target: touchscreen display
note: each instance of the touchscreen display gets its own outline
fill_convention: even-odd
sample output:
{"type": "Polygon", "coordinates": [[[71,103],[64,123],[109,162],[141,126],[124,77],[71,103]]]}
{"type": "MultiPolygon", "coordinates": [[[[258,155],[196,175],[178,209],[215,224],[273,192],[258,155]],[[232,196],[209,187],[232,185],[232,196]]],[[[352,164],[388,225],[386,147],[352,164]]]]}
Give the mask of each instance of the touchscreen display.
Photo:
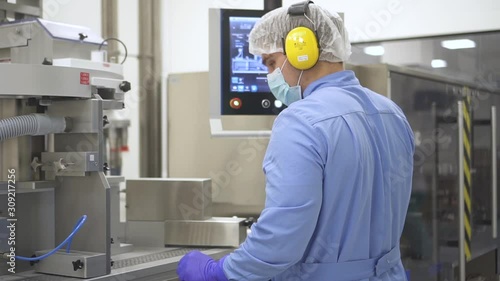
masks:
{"type": "Polygon", "coordinates": [[[262,62],[262,57],[253,55],[249,53],[249,36],[250,32],[259,19],[258,17],[230,17],[230,50],[231,62],[230,71],[231,75],[230,86],[230,91],[240,93],[269,93],[269,88],[267,82],[267,67],[262,62]]]}

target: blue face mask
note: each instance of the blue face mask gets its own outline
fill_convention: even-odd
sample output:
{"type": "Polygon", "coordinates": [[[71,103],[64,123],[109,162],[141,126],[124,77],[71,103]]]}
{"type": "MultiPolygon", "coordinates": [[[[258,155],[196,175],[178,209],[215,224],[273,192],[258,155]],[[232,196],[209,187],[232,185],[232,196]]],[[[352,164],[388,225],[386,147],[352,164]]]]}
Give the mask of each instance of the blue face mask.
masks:
{"type": "Polygon", "coordinates": [[[287,61],[286,59],[281,69],[278,67],[273,73],[267,75],[268,84],[270,88],[271,92],[272,92],[276,99],[280,101],[287,106],[296,101],[302,99],[302,94],[301,89],[300,82],[303,72],[301,72],[297,86],[291,87],[289,85],[285,80],[283,75],[282,70],[285,65],[287,61]]]}

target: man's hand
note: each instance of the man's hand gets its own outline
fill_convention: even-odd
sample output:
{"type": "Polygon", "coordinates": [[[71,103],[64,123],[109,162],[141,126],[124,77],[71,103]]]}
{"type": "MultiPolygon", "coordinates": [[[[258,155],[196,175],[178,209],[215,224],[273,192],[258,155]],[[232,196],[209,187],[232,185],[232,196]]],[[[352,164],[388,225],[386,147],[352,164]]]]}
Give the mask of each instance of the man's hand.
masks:
{"type": "Polygon", "coordinates": [[[224,273],[223,269],[223,265],[225,257],[218,261],[219,262],[215,261],[210,257],[197,251],[192,251],[183,257],[180,261],[177,269],[177,273],[181,281],[228,281],[224,273]]]}

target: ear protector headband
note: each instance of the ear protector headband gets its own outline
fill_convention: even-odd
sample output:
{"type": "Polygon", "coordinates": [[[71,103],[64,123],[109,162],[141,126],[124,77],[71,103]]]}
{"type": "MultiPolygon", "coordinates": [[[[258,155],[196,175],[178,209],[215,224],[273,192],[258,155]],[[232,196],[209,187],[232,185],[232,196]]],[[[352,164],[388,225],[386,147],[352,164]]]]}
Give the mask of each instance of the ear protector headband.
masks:
{"type": "Polygon", "coordinates": [[[302,70],[307,70],[315,66],[319,59],[320,49],[316,28],[316,24],[307,16],[310,4],[314,4],[313,1],[306,1],[292,5],[288,10],[288,16],[302,16],[311,22],[314,27],[314,31],[307,27],[300,26],[291,30],[283,40],[284,51],[290,64],[297,69],[302,70]]]}

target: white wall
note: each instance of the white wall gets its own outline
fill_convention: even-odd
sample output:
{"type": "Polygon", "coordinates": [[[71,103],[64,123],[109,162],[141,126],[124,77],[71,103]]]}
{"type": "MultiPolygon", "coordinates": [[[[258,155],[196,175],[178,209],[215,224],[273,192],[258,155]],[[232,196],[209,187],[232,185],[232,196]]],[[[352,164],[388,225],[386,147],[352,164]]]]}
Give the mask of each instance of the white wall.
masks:
{"type": "Polygon", "coordinates": [[[164,1],[163,13],[165,16],[165,23],[163,33],[165,45],[163,63],[163,68],[166,73],[195,72],[200,71],[208,71],[208,12],[209,8],[246,9],[263,9],[263,0],[183,0],[181,1],[164,1]]]}
{"type": "Polygon", "coordinates": [[[132,90],[126,93],[125,104],[125,109],[117,112],[123,117],[130,120],[131,124],[129,128],[128,143],[130,151],[123,154],[123,159],[122,174],[129,178],[138,178],[139,176],[139,96],[139,62],[138,58],[139,48],[138,23],[138,0],[118,1],[118,25],[119,23],[118,37],[127,45],[128,51],[128,58],[124,65],[124,76],[132,85],[132,90]]]}
{"type": "Polygon", "coordinates": [[[71,24],[85,26],[90,28],[99,35],[101,34],[101,0],[43,0],[43,18],[48,20],[71,24]]]}
{"type": "MultiPolygon", "coordinates": [[[[409,0],[357,0],[343,1],[318,0],[314,2],[330,10],[344,12],[347,26],[353,42],[412,37],[492,30],[500,29],[500,0],[482,0],[478,1],[466,0],[421,0],[417,1],[409,0]]],[[[284,0],[283,5],[289,5],[297,1],[295,0],[284,0]]]]}
{"type": "MultiPolygon", "coordinates": [[[[500,29],[500,0],[482,0],[478,1],[466,0],[354,0],[347,1],[317,0],[314,2],[332,11],[344,12],[346,24],[352,41],[359,42],[411,37],[480,31],[500,29]]],[[[263,5],[263,0],[214,0],[210,1],[200,0],[185,0],[181,1],[168,1],[164,8],[167,23],[165,33],[169,37],[165,48],[164,69],[170,73],[204,71],[208,71],[208,9],[212,7],[233,8],[262,9],[263,5]]],[[[284,0],[283,5],[288,6],[300,0],[284,0]]]]}

